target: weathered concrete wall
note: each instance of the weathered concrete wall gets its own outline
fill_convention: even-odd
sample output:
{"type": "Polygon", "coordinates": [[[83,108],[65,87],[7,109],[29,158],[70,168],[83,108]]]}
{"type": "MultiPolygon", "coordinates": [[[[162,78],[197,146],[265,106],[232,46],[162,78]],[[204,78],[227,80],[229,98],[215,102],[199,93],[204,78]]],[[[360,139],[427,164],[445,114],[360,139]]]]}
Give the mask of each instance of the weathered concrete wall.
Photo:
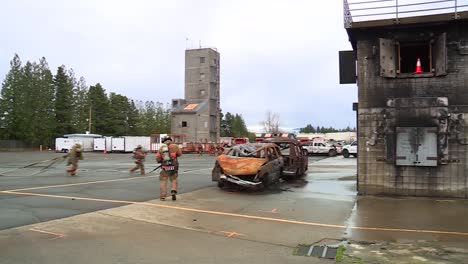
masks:
{"type": "MultiPolygon", "coordinates": [[[[464,119],[468,119],[468,47],[468,25],[467,21],[456,21],[445,25],[412,27],[407,29],[395,27],[380,29],[370,29],[363,31],[355,32],[356,46],[358,65],[358,98],[359,102],[358,117],[358,137],[359,145],[358,170],[359,194],[389,194],[402,195],[459,197],[468,198],[468,163],[467,146],[459,143],[453,133],[449,133],[448,148],[448,162],[434,167],[395,166],[394,162],[389,162],[387,152],[389,135],[383,135],[374,142],[379,125],[385,118],[382,111],[387,108],[387,100],[393,98],[420,97],[448,97],[449,113],[454,114],[464,114],[464,119]],[[443,76],[408,78],[386,78],[380,76],[379,38],[398,38],[402,36],[432,36],[446,31],[447,67],[447,74],[443,76]]],[[[466,130],[460,137],[467,138],[466,130]]],[[[399,124],[403,126],[411,126],[411,124],[399,124]]]]}
{"type": "Polygon", "coordinates": [[[204,127],[206,122],[207,126],[209,121],[208,108],[206,107],[201,111],[194,114],[173,114],[171,121],[171,132],[174,134],[184,134],[186,137],[186,141],[191,142],[203,142],[214,141],[210,136],[209,129],[204,127]],[[182,127],[181,125],[182,121],[187,122],[187,127],[182,127]]]}

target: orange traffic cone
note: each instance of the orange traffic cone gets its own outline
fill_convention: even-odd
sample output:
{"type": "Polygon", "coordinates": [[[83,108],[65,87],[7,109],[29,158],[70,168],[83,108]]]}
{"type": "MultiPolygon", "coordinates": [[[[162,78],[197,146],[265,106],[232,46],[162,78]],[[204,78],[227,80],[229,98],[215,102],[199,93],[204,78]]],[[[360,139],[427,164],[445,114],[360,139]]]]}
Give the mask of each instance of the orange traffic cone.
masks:
{"type": "Polygon", "coordinates": [[[421,66],[420,58],[418,58],[417,61],[416,65],[416,69],[415,73],[421,73],[423,72],[421,66]]]}

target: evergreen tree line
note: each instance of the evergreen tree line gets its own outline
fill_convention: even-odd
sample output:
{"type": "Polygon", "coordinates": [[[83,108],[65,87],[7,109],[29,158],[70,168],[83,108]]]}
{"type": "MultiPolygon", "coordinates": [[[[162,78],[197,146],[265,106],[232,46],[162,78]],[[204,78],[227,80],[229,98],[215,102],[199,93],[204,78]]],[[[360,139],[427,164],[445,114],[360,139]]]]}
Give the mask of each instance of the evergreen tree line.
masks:
{"type": "Polygon", "coordinates": [[[309,124],[305,127],[300,129],[299,132],[302,133],[324,133],[343,132],[355,132],[356,130],[356,128],[350,128],[348,125],[347,127],[342,129],[338,129],[331,127],[326,128],[322,126],[323,127],[317,126],[315,127],[310,124],[309,124]]]}
{"type": "Polygon", "coordinates": [[[247,127],[243,118],[242,115],[235,113],[237,114],[232,114],[228,111],[225,116],[221,111],[220,129],[220,133],[221,137],[249,137],[249,139],[254,140],[255,138],[255,134],[248,131],[247,127]]]}
{"type": "Polygon", "coordinates": [[[159,102],[145,101],[135,101],[116,93],[107,94],[104,88],[98,83],[88,87],[83,77],[76,79],[73,69],[67,70],[64,65],[58,67],[55,76],[51,71],[45,58],[41,58],[38,63],[29,61],[22,65],[20,58],[16,53],[10,64],[10,69],[2,83],[0,98],[0,139],[11,139],[20,140],[35,145],[52,145],[56,137],[61,137],[65,134],[89,132],[109,136],[134,135],[149,135],[155,133],[170,133],[170,107],[159,102]]]}

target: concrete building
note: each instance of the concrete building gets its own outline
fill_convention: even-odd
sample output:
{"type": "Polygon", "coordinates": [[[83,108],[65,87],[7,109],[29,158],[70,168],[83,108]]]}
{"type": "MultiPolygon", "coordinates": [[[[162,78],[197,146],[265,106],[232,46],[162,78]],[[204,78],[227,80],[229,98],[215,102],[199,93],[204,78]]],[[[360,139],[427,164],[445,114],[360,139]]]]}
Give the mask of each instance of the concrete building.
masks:
{"type": "MultiPolygon", "coordinates": [[[[353,107],[357,110],[358,148],[358,190],[360,194],[374,194],[457,197],[468,198],[468,177],[467,132],[465,125],[468,114],[468,11],[461,12],[455,7],[448,13],[415,16],[400,18],[397,5],[394,18],[367,21],[353,22],[352,9],[345,0],[345,27],[353,47],[353,52],[340,52],[340,82],[345,83],[355,82],[357,76],[358,90],[358,103],[353,107]]],[[[410,6],[423,12],[424,6],[410,6]]]]}
{"type": "Polygon", "coordinates": [[[172,107],[171,134],[183,134],[187,142],[218,142],[220,135],[220,69],[220,55],[215,49],[209,48],[202,48],[198,49],[190,49],[185,51],[185,99],[172,99],[172,107]]]}

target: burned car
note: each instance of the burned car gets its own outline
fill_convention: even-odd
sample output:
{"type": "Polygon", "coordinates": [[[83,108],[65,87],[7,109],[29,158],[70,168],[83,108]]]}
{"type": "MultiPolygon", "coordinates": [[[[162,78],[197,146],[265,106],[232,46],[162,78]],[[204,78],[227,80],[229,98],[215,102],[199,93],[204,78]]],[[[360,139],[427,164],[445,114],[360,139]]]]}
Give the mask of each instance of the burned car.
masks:
{"type": "Polygon", "coordinates": [[[226,151],[218,157],[212,172],[212,180],[218,182],[218,186],[221,188],[227,184],[231,184],[248,189],[261,190],[269,185],[274,184],[279,181],[284,164],[283,156],[282,156],[278,145],[270,143],[258,143],[254,144],[241,144],[225,150],[226,151]]]}
{"type": "Polygon", "coordinates": [[[307,153],[301,147],[297,140],[285,138],[272,138],[266,140],[262,143],[252,144],[242,144],[226,150],[224,154],[218,157],[212,172],[212,180],[218,182],[218,185],[221,189],[227,183],[250,189],[255,189],[260,190],[271,184],[277,183],[280,177],[298,177],[303,175],[308,168],[308,160],[307,153]]]}
{"type": "Polygon", "coordinates": [[[278,146],[280,150],[283,157],[284,163],[282,170],[282,177],[288,176],[297,177],[303,176],[308,169],[308,155],[307,150],[302,148],[300,142],[294,139],[286,138],[279,138],[270,138],[265,140],[264,142],[272,143],[278,146]]]}

